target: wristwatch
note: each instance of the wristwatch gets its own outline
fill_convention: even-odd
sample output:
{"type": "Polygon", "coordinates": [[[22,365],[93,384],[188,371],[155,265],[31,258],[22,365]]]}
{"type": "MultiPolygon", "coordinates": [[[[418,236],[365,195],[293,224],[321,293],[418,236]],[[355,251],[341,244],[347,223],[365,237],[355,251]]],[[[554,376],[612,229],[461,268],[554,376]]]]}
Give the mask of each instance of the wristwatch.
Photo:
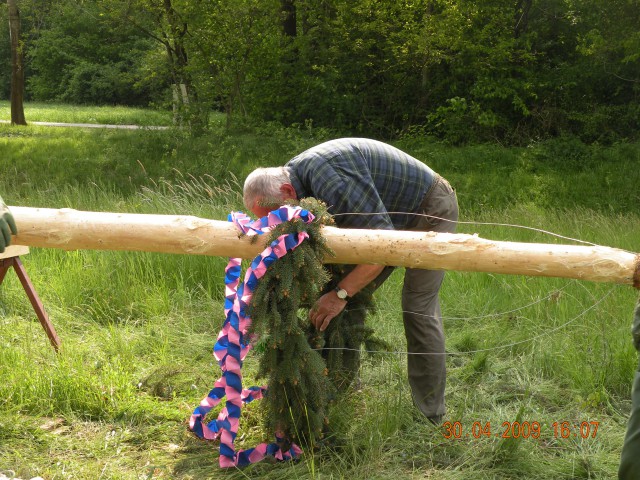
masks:
{"type": "Polygon", "coordinates": [[[350,298],[347,291],[346,290],[341,288],[338,286],[336,286],[335,289],[334,289],[338,297],[339,298],[343,300],[349,300],[350,298]]]}

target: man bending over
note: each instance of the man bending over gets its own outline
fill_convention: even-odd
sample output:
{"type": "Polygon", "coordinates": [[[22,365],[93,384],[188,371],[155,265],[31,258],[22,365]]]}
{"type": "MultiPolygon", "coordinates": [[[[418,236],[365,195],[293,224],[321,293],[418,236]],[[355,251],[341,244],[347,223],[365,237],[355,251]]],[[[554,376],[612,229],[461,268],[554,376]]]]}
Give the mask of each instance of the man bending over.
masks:
{"type": "MultiPolygon", "coordinates": [[[[248,176],[244,185],[243,197],[246,208],[259,217],[280,206],[284,201],[313,197],[324,202],[339,227],[347,228],[455,232],[458,216],[458,207],[456,194],[447,181],[425,164],[393,146],[374,140],[358,138],[345,138],[326,142],[303,152],[292,159],[283,167],[257,169],[248,176]]],[[[408,376],[415,405],[432,423],[439,425],[445,412],[445,341],[438,295],[445,272],[406,268],[402,296],[404,327],[408,351],[408,376]]],[[[349,299],[377,277],[377,285],[391,272],[383,266],[362,264],[355,267],[338,282],[338,288],[320,297],[308,315],[312,324],[322,332],[345,307],[349,299]]]]}

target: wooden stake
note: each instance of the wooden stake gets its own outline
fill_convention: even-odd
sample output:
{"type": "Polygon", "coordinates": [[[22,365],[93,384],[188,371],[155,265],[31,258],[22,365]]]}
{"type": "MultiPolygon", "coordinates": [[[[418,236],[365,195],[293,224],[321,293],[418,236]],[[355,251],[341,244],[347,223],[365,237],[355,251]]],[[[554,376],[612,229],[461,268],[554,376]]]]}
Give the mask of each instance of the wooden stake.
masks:
{"type": "MultiPolygon", "coordinates": [[[[600,282],[627,284],[640,288],[640,255],[622,250],[603,246],[584,246],[491,241],[474,235],[425,232],[341,229],[324,226],[323,233],[335,257],[325,259],[329,263],[378,264],[441,270],[452,270],[569,278],[600,282]]],[[[11,206],[19,231],[14,244],[48,248],[147,251],[168,253],[253,258],[264,246],[264,241],[252,243],[249,238],[239,238],[238,230],[232,223],[189,216],[113,213],[20,207],[11,206]]]]}

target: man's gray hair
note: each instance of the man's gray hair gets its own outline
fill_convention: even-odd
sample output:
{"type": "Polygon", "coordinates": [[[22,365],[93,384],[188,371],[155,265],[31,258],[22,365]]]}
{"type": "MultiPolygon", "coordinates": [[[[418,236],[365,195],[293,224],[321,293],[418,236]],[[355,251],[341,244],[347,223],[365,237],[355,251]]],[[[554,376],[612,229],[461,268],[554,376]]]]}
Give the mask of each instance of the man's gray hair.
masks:
{"type": "Polygon", "coordinates": [[[243,199],[245,207],[250,210],[256,200],[260,198],[269,199],[280,199],[282,195],[280,189],[284,184],[291,183],[289,173],[286,167],[268,167],[266,168],[257,168],[245,179],[243,191],[243,199]]]}

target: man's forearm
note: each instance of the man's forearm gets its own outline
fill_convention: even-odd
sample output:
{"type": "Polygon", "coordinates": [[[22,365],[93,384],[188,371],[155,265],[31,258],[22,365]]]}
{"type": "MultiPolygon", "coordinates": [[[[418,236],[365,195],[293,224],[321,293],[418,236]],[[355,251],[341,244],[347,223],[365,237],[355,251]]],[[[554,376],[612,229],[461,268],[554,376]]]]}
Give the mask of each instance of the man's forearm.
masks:
{"type": "MultiPolygon", "coordinates": [[[[340,314],[347,304],[347,301],[338,297],[336,292],[330,291],[320,297],[309,312],[309,319],[314,326],[321,331],[325,330],[333,318],[340,314]]],[[[385,267],[378,265],[370,265],[362,264],[357,266],[338,283],[338,286],[347,291],[348,296],[353,296],[378,276],[385,267]]]]}
{"type": "Polygon", "coordinates": [[[339,281],[338,286],[347,291],[348,296],[353,296],[377,277],[385,268],[383,265],[377,265],[359,264],[341,280],[339,281]]]}

